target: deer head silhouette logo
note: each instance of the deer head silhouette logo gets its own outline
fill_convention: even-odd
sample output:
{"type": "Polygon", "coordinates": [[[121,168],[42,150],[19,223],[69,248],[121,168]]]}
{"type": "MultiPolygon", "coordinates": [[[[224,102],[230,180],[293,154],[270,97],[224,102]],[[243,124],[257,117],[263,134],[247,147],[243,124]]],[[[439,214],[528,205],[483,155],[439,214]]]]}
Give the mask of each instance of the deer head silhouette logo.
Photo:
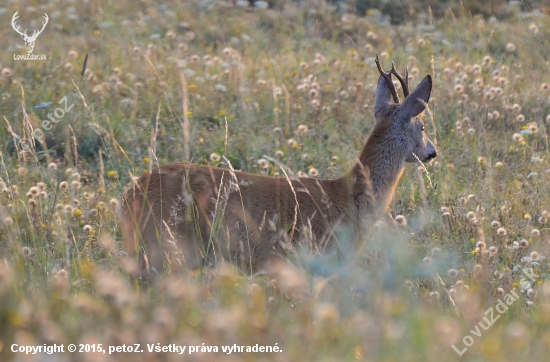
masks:
{"type": "Polygon", "coordinates": [[[16,19],[19,18],[18,11],[12,16],[12,21],[11,23],[13,28],[16,32],[20,34],[25,42],[25,47],[28,54],[31,54],[33,51],[36,39],[41,33],[47,25],[49,19],[47,13],[43,17],[45,21],[43,24],[42,29],[38,30],[33,30],[33,34],[31,36],[27,35],[27,29],[23,32],[18,29],[21,27],[16,24],[16,19]]]}

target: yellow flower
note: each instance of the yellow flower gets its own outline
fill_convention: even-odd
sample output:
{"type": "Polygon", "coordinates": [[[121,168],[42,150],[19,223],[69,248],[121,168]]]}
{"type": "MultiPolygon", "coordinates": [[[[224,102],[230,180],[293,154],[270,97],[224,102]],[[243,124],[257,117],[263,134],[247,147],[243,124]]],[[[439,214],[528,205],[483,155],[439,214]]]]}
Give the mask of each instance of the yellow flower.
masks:
{"type": "Polygon", "coordinates": [[[519,283],[518,282],[514,282],[512,286],[515,288],[515,287],[519,287],[519,283]]]}
{"type": "Polygon", "coordinates": [[[195,84],[191,84],[187,87],[190,89],[196,89],[196,85],[195,84]]]}
{"type": "Polygon", "coordinates": [[[472,253],[472,255],[475,255],[473,256],[477,255],[477,251],[475,250],[473,250],[472,253]]]}
{"type": "Polygon", "coordinates": [[[144,163],[149,163],[150,161],[151,160],[147,157],[144,157],[143,160],[144,163]]]}
{"type": "Polygon", "coordinates": [[[187,114],[190,118],[191,117],[193,116],[193,112],[192,111],[188,111],[187,114]]]}
{"type": "Polygon", "coordinates": [[[226,111],[224,110],[220,110],[219,114],[220,116],[224,116],[226,113],[226,111]]]}
{"type": "Polygon", "coordinates": [[[100,193],[105,193],[105,189],[102,187],[100,187],[98,191],[100,193]]]}
{"type": "Polygon", "coordinates": [[[112,170],[110,170],[107,172],[107,176],[111,178],[115,178],[117,174],[116,171],[112,170]]]}
{"type": "Polygon", "coordinates": [[[76,216],[80,216],[82,215],[82,211],[80,209],[76,209],[78,210],[74,210],[76,211],[74,212],[76,216]]]}
{"type": "Polygon", "coordinates": [[[250,97],[246,97],[245,99],[245,103],[246,101],[247,103],[251,101],[251,98],[250,97]]]}

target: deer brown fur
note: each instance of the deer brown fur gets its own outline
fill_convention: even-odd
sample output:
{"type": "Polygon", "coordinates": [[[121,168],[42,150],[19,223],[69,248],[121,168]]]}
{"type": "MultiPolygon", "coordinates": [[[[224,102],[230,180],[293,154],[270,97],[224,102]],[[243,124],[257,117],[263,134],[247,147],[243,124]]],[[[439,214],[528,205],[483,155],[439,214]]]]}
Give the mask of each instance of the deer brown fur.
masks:
{"type": "Polygon", "coordinates": [[[408,85],[393,68],[390,72],[384,72],[376,59],[381,76],[378,81],[374,111],[375,123],[357,162],[349,173],[335,180],[291,177],[267,177],[221,168],[184,163],[173,163],[162,166],[139,178],[125,194],[122,205],[121,226],[125,249],[129,254],[138,256],[143,276],[154,275],[168,269],[195,268],[211,260],[230,259],[249,272],[262,268],[272,257],[285,256],[285,249],[308,239],[321,251],[338,241],[338,230],[352,231],[346,235],[352,240],[358,240],[370,222],[386,210],[407,162],[428,162],[436,156],[435,147],[424,132],[423,122],[416,116],[423,111],[429,98],[432,85],[430,76],[426,76],[416,89],[400,104],[390,104],[390,98],[400,101],[390,76],[396,74],[404,89],[404,94],[408,96],[408,85]]]}

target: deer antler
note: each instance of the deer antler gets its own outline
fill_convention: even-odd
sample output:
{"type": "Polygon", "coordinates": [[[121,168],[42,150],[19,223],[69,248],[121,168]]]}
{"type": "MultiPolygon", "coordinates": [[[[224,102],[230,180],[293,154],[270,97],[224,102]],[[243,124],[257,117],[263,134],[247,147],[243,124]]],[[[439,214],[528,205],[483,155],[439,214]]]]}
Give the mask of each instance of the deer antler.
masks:
{"type": "Polygon", "coordinates": [[[392,61],[392,68],[390,72],[392,74],[396,76],[400,83],[403,89],[404,98],[405,98],[409,95],[408,80],[408,68],[405,68],[405,77],[403,78],[397,71],[394,66],[394,64],[392,61]]]}
{"type": "MultiPolygon", "coordinates": [[[[379,71],[381,75],[386,81],[395,103],[399,103],[400,102],[399,97],[396,90],[392,80],[391,75],[395,69],[392,61],[392,70],[388,72],[385,72],[382,68],[379,61],[378,54],[376,54],[376,59],[375,61],[379,71]]],[[[408,94],[408,88],[407,90],[407,96],[408,94]]]]}
{"type": "Polygon", "coordinates": [[[17,12],[13,15],[11,24],[14,30],[22,36],[27,37],[28,37],[26,33],[27,29],[26,28],[24,33],[19,30],[19,26],[17,26],[16,21],[17,18],[19,18],[18,13],[18,11],[15,11],[17,12]]]}

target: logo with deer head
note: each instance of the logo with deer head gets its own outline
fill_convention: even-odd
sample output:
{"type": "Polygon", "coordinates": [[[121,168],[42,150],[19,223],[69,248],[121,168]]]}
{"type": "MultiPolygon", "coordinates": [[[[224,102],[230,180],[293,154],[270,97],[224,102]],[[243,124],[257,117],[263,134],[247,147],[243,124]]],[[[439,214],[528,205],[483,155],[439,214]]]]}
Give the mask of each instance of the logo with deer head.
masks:
{"type": "Polygon", "coordinates": [[[11,23],[14,30],[19,33],[25,42],[25,47],[28,54],[32,53],[34,48],[35,42],[37,38],[45,28],[48,22],[49,18],[47,14],[43,15],[44,20],[42,28],[39,30],[33,30],[33,33],[30,37],[27,33],[27,28],[23,33],[19,28],[21,27],[16,24],[16,20],[19,18],[18,11],[13,15],[11,23]]]}

